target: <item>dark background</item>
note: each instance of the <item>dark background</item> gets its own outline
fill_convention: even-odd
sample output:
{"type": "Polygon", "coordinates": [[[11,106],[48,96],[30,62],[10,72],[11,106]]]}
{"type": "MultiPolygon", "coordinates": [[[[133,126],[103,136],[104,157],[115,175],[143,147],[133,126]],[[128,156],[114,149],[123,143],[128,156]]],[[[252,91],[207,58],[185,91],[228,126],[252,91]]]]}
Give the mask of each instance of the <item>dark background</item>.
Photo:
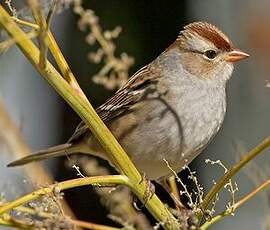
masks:
{"type": "MultiPolygon", "coordinates": [[[[93,9],[100,19],[100,23],[104,30],[113,28],[117,25],[121,25],[123,31],[120,36],[116,41],[117,50],[116,55],[125,52],[131,55],[135,58],[135,62],[131,69],[130,74],[133,74],[137,70],[150,62],[172,43],[176,38],[180,30],[186,23],[185,15],[186,9],[185,1],[148,1],[117,0],[113,1],[97,1],[86,1],[85,7],[93,9]]],[[[69,24],[70,34],[66,42],[72,44],[67,47],[66,54],[71,67],[81,86],[86,93],[92,104],[96,107],[104,102],[113,92],[107,91],[101,86],[94,84],[91,79],[91,75],[95,74],[100,66],[91,64],[86,58],[88,52],[94,49],[84,42],[86,33],[78,32],[77,23],[78,17],[75,15],[71,15],[71,19],[69,24]]],[[[66,197],[77,215],[79,219],[87,220],[99,223],[104,223],[104,213],[108,212],[99,204],[99,198],[94,192],[90,193],[91,188],[87,187],[66,192],[66,197]],[[96,210],[90,213],[89,210],[96,210]]],[[[76,126],[79,122],[78,116],[66,105],[64,110],[63,125],[65,127],[63,135],[63,141],[67,140],[69,136],[73,133],[76,126]]],[[[75,178],[77,177],[73,170],[67,170],[64,162],[65,158],[58,163],[56,180],[61,181],[68,178],[75,178]]],[[[158,193],[167,203],[172,203],[170,198],[159,185],[155,184],[158,193]]],[[[112,224],[111,220],[107,220],[109,224],[112,224]]]]}

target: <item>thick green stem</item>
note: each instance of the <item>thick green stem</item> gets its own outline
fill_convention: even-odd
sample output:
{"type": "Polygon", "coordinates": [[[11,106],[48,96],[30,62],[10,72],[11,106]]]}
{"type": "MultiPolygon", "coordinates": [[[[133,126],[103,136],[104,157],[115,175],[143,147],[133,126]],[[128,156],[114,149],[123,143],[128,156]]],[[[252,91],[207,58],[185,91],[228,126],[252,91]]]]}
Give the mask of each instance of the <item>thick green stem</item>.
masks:
{"type": "Polygon", "coordinates": [[[36,199],[41,196],[51,193],[55,191],[61,191],[81,186],[92,185],[100,186],[117,185],[124,185],[129,186],[132,190],[132,187],[129,180],[126,176],[118,175],[112,175],[108,176],[104,176],[88,177],[69,180],[57,183],[58,184],[50,185],[49,187],[43,188],[40,189],[23,196],[1,206],[0,207],[0,215],[14,208],[22,205],[31,201],[32,200],[36,199]]]}
{"type": "MultiPolygon", "coordinates": [[[[134,192],[142,202],[146,188],[146,183],[139,183],[141,180],[141,176],[136,168],[120,145],[99,117],[92,106],[72,89],[69,85],[51,64],[51,63],[47,61],[45,69],[40,68],[39,61],[39,57],[40,53],[38,49],[34,44],[12,19],[10,15],[0,5],[0,24],[15,40],[17,45],[28,59],[39,72],[55,89],[66,101],[88,126],[93,134],[107,153],[110,160],[116,166],[120,172],[128,177],[136,190],[134,192]]],[[[146,207],[157,220],[165,224],[165,229],[179,229],[179,226],[176,220],[173,216],[158,198],[155,194],[146,204],[146,207]]]]}

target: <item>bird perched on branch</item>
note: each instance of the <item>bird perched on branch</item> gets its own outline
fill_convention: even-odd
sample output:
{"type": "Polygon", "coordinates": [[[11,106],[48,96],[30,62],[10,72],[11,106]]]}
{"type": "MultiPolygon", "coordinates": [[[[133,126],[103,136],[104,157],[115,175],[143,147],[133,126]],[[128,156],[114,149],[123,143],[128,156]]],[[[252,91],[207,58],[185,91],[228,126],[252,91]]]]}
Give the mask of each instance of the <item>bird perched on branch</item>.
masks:
{"type": "MultiPolygon", "coordinates": [[[[248,57],[249,55],[235,48],[227,36],[216,27],[206,22],[197,22],[186,25],[180,33],[175,42],[171,45],[153,61],[139,70],[128,80],[126,84],[102,105],[95,110],[115,136],[141,173],[145,173],[150,180],[158,180],[170,176],[172,173],[167,164],[178,173],[184,166],[192,161],[210,142],[220,129],[222,125],[226,111],[226,85],[232,74],[234,63],[248,57]]],[[[105,153],[86,125],[81,123],[66,144],[60,145],[43,150],[10,163],[9,166],[16,166],[53,157],[82,153],[89,154],[108,159],[105,153]]]]}

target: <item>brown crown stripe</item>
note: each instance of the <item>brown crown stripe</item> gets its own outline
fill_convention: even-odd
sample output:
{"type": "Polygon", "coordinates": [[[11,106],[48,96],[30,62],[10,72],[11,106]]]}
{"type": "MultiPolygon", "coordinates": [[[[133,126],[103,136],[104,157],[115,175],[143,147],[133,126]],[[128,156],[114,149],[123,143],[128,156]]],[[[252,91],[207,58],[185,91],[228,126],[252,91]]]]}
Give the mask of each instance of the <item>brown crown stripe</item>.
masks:
{"type": "Polygon", "coordinates": [[[183,28],[187,31],[188,33],[188,31],[197,33],[200,36],[210,41],[219,49],[227,51],[231,51],[233,48],[232,44],[225,34],[224,34],[216,27],[208,23],[204,22],[196,22],[190,24],[183,28]]]}

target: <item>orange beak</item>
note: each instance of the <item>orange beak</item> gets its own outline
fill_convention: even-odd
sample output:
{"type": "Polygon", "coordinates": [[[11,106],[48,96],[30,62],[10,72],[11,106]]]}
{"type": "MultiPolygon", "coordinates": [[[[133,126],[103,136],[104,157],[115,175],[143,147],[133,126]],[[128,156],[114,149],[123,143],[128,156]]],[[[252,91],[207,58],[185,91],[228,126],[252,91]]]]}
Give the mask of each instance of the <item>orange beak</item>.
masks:
{"type": "Polygon", "coordinates": [[[229,52],[227,56],[225,57],[225,61],[234,63],[235,62],[242,60],[249,57],[249,54],[246,53],[238,49],[234,49],[233,51],[229,52]]]}

